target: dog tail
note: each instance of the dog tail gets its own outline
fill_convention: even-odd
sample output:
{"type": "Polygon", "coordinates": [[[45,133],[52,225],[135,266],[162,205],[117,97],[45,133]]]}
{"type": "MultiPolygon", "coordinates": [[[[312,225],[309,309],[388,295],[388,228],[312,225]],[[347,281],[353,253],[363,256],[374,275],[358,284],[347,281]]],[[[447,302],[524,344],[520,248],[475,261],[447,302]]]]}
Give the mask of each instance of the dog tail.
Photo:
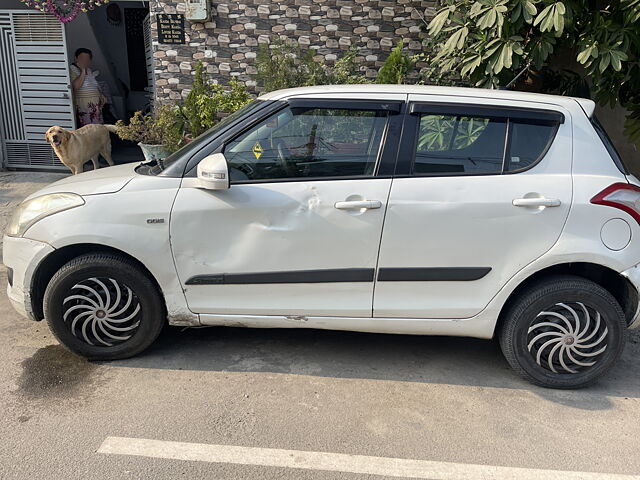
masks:
{"type": "Polygon", "coordinates": [[[105,124],[104,126],[106,127],[109,132],[116,133],[116,127],[115,125],[105,124]]]}

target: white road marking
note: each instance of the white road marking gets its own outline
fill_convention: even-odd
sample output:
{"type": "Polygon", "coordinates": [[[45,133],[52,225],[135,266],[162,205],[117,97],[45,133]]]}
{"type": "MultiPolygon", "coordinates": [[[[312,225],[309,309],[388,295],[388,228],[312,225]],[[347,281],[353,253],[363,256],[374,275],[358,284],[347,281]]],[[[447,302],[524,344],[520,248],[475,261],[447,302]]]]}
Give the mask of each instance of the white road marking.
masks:
{"type": "Polygon", "coordinates": [[[464,464],[432,461],[319,452],[191,443],[120,437],[107,437],[99,448],[97,453],[140,456],[180,460],[314,470],[379,475],[390,477],[442,480],[556,480],[560,478],[564,480],[640,480],[640,476],[630,475],[578,472],[464,464]]]}

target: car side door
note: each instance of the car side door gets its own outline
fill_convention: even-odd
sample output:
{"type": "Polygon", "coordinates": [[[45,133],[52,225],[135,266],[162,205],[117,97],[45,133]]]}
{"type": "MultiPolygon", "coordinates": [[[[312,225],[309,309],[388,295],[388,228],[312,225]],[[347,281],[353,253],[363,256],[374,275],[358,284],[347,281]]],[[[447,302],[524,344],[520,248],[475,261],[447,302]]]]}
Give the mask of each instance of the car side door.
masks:
{"type": "Polygon", "coordinates": [[[371,317],[374,276],[384,215],[391,183],[389,168],[395,161],[405,95],[390,95],[372,101],[343,98],[297,98],[284,102],[281,109],[242,131],[225,143],[223,151],[228,163],[230,186],[228,190],[204,190],[184,181],[176,198],[171,217],[171,240],[177,269],[190,309],[196,313],[228,315],[321,316],[371,317]]]}
{"type": "Polygon", "coordinates": [[[441,98],[436,102],[423,95],[410,95],[409,113],[406,120],[398,164],[390,196],[382,239],[374,304],[374,316],[445,319],[469,318],[479,313],[514,274],[549,250],[560,236],[572,202],[572,133],[570,113],[557,106],[502,101],[498,104],[486,99],[441,98]]]}

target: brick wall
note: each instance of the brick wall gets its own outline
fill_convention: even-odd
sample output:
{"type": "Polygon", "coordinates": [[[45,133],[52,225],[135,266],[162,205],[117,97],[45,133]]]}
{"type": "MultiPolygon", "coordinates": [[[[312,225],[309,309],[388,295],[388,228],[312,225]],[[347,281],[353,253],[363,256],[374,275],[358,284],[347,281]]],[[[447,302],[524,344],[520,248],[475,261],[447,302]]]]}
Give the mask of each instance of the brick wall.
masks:
{"type": "Polygon", "coordinates": [[[255,59],[261,43],[268,43],[274,37],[294,39],[304,49],[313,49],[317,59],[328,64],[333,62],[354,44],[358,47],[358,58],[363,74],[372,79],[392,48],[402,39],[409,52],[419,53],[421,49],[421,41],[424,37],[422,17],[431,19],[435,7],[433,0],[283,0],[277,3],[264,0],[213,3],[211,21],[204,23],[192,23],[185,21],[186,41],[184,45],[158,45],[155,17],[156,13],[185,13],[184,1],[162,0],[151,3],[151,21],[154,49],[157,98],[161,101],[175,100],[185,96],[190,88],[195,62],[202,60],[214,80],[224,83],[233,77],[244,83],[253,91],[259,91],[255,81],[255,59]]]}

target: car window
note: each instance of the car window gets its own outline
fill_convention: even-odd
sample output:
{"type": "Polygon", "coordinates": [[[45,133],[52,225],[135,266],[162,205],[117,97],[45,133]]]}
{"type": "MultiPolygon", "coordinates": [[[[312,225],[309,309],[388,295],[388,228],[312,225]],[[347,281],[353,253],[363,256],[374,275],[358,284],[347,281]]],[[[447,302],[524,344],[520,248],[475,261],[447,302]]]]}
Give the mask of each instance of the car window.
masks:
{"type": "Polygon", "coordinates": [[[506,133],[506,120],[487,117],[452,115],[440,115],[427,113],[420,116],[416,155],[412,173],[417,175],[424,174],[497,174],[502,172],[506,133]]]}
{"type": "Polygon", "coordinates": [[[224,151],[229,166],[230,178],[232,182],[325,177],[366,177],[374,174],[388,115],[386,112],[373,110],[351,110],[330,108],[286,107],[227,144],[224,151]]]}
{"type": "Polygon", "coordinates": [[[504,171],[511,172],[527,168],[538,162],[548,149],[555,136],[558,124],[546,122],[523,121],[519,120],[512,120],[510,123],[510,147],[504,171]]]}
{"type": "Polygon", "coordinates": [[[623,174],[627,175],[629,171],[621,156],[615,147],[611,139],[604,128],[599,120],[595,116],[591,118],[591,122],[594,128],[614,162],[618,168],[623,174]]]}

